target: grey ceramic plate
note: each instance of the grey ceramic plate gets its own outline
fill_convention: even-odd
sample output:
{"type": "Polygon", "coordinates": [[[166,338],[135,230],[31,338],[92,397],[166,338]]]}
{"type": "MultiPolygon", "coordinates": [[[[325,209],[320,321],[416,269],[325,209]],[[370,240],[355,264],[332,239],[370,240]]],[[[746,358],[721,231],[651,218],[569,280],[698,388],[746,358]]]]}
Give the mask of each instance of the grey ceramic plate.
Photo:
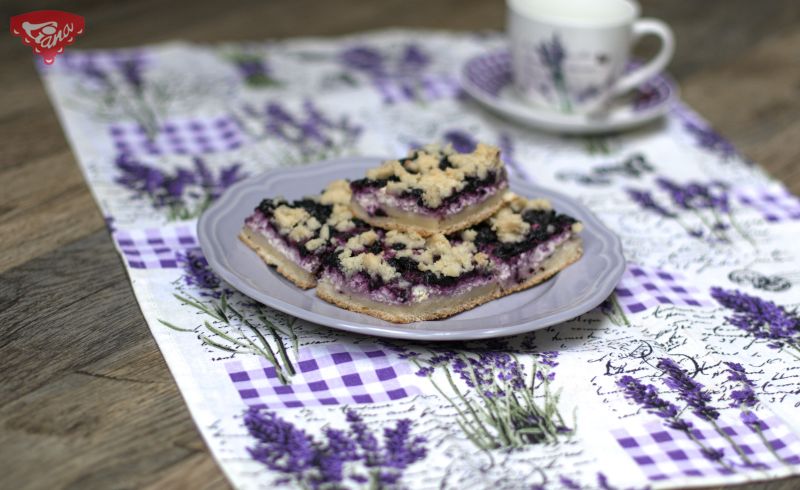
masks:
{"type": "Polygon", "coordinates": [[[357,333],[387,337],[435,341],[478,339],[518,334],[546,327],[571,319],[592,309],[610,295],[624,271],[624,260],[619,239],[581,204],[551,190],[519,182],[511,182],[511,189],[524,196],[549,198],[557,210],[573,216],[583,222],[584,256],[576,263],[541,285],[494,301],[444,320],[402,324],[393,324],[373,317],[344,310],[318,299],[313,290],[303,291],[279,275],[273,268],[266,266],[256,254],[238,240],[237,236],[244,220],[264,197],[281,195],[290,200],[317,193],[334,179],[362,177],[367,169],[377,165],[382,158],[355,157],[324,161],[314,165],[277,170],[252,177],[233,186],[201,216],[198,225],[199,242],[211,268],[233,287],[256,300],[284,312],[321,325],[357,333]]]}

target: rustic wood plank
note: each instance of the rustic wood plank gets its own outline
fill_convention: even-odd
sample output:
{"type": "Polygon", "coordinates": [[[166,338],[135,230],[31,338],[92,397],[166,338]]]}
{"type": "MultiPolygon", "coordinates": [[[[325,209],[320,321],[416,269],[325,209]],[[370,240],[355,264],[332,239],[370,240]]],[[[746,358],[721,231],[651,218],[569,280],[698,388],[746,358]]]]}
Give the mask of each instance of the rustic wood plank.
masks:
{"type": "Polygon", "coordinates": [[[0,201],[0,272],[75,240],[104,227],[104,221],[94,201],[89,193],[80,171],[66,149],[49,157],[25,159],[25,164],[0,170],[0,179],[4,188],[0,201]]]}
{"type": "MultiPolygon", "coordinates": [[[[102,225],[102,219],[90,197],[31,62],[29,50],[6,35],[0,41],[4,70],[0,71],[0,132],[9,143],[0,146],[0,329],[0,355],[5,362],[0,374],[0,488],[229,488],[227,483],[205,448],[135,302],[123,268],[102,225]]],[[[643,1],[643,13],[670,21],[679,40],[678,51],[671,70],[681,82],[685,98],[746,153],[800,193],[799,101],[800,3],[793,0],[706,0],[700,8],[694,0],[643,1]]],[[[87,16],[87,34],[79,39],[80,48],[120,47],[180,38],[197,41],[254,40],[311,35],[332,35],[394,26],[463,29],[502,29],[505,17],[504,3],[478,0],[361,0],[212,3],[183,0],[167,3],[151,0],[133,3],[65,0],[43,3],[4,2],[2,10],[10,15],[37,8],[58,8],[87,16]]],[[[742,488],[780,490],[798,487],[799,478],[743,486],[742,488]]],[[[644,43],[640,52],[652,51],[652,44],[644,43]]]]}
{"type": "Polygon", "coordinates": [[[683,81],[683,96],[686,101],[704,115],[724,134],[731,138],[744,153],[783,181],[796,193],[800,193],[800,179],[797,141],[800,136],[800,69],[800,25],[794,29],[770,37],[742,53],[736,60],[692,76],[683,81]]]}
{"type": "Polygon", "coordinates": [[[5,471],[0,472],[0,488],[42,488],[73,487],[77,488],[140,487],[158,480],[162,472],[175,472],[185,459],[193,457],[192,472],[202,466],[197,455],[222,478],[205,448],[135,302],[118,257],[103,230],[0,275],[0,322],[5,328],[0,349],[5,365],[0,374],[0,457],[5,471]]]}

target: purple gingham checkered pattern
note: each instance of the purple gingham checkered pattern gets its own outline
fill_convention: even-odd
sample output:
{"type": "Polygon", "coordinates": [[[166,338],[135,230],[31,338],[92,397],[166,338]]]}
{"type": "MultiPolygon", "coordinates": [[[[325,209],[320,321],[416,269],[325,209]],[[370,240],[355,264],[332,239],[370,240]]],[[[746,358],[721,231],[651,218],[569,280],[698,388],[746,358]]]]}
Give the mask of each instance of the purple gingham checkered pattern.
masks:
{"type": "Polygon", "coordinates": [[[248,405],[263,408],[292,408],[313,406],[386,402],[419,394],[419,389],[412,384],[414,376],[408,364],[381,349],[332,345],[300,350],[300,361],[295,364],[298,373],[291,378],[291,384],[285,386],[278,380],[274,367],[264,359],[252,357],[228,362],[226,366],[229,375],[244,402],[248,405]]]}
{"type": "Polygon", "coordinates": [[[184,154],[188,155],[207,154],[239,148],[247,142],[247,137],[233,117],[223,115],[212,119],[197,119],[171,120],[161,125],[154,137],[150,139],[142,126],[136,123],[116,123],[110,126],[110,133],[114,144],[118,152],[134,155],[184,154]]]}
{"type": "Polygon", "coordinates": [[[460,84],[456,78],[444,75],[424,75],[419,80],[411,81],[384,79],[378,79],[374,81],[376,87],[381,94],[384,104],[388,105],[420,99],[430,101],[447,98],[455,98],[461,95],[460,84]]]}
{"type": "Polygon", "coordinates": [[[682,306],[709,306],[713,304],[704,293],[695,288],[688,285],[689,281],[682,275],[657,269],[630,264],[629,263],[616,290],[617,300],[622,308],[629,313],[637,313],[660,304],[670,304],[682,306]]]}
{"type": "MultiPolygon", "coordinates": [[[[698,444],[683,432],[668,429],[660,422],[654,421],[638,427],[632,425],[622,428],[613,430],[612,434],[627,454],[631,456],[650,481],[657,481],[680,477],[699,477],[731,474],[731,470],[704,457],[698,444]]],[[[693,429],[692,434],[707,447],[724,450],[724,459],[737,472],[757,472],[761,469],[781,468],[784,464],[775,458],[758,435],[742,423],[729,425],[724,425],[720,428],[739,446],[755,466],[751,467],[744,466],[735,451],[729,444],[724,437],[711,428],[693,429]]],[[[800,464],[800,440],[777,416],[765,419],[767,428],[762,431],[765,437],[780,458],[791,464],[800,464]]]]}
{"type": "Polygon", "coordinates": [[[129,267],[140,269],[167,268],[175,268],[179,266],[176,257],[177,252],[197,246],[196,234],[191,226],[177,226],[169,228],[150,228],[139,230],[122,230],[114,233],[113,237],[129,267]]]}
{"type": "Polygon", "coordinates": [[[737,200],[743,204],[755,209],[760,212],[766,221],[775,222],[800,219],[800,199],[781,186],[769,187],[738,187],[733,189],[732,193],[737,200]]]}

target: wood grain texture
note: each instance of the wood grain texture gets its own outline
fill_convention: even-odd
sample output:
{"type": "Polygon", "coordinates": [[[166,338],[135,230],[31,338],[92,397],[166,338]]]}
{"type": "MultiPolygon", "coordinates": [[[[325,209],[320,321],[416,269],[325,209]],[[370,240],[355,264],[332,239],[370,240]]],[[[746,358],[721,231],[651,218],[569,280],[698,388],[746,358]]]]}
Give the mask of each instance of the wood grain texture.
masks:
{"type": "MultiPolygon", "coordinates": [[[[0,488],[228,488],[228,484],[206,450],[136,304],[126,276],[30,60],[30,51],[6,34],[0,37],[0,136],[0,332],[0,488]]],[[[643,14],[662,18],[674,26],[679,46],[671,71],[680,81],[684,97],[747,155],[800,194],[800,3],[795,0],[669,0],[643,0],[643,14]]],[[[1,2],[3,17],[41,8],[73,11],[87,17],[87,32],[78,42],[82,48],[120,47],[180,38],[197,41],[253,40],[311,35],[331,35],[388,27],[420,27],[454,29],[502,29],[505,16],[502,0],[294,0],[227,2],[110,2],[72,1],[1,2]]],[[[787,490],[800,487],[800,478],[741,486],[753,490],[787,490]]],[[[646,42],[638,49],[645,54],[653,48],[646,42]]]]}

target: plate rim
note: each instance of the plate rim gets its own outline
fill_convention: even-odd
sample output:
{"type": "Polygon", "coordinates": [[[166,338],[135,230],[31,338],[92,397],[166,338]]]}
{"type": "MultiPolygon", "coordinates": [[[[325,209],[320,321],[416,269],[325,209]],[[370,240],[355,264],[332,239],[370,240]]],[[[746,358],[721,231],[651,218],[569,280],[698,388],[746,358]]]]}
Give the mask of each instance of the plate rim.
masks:
{"type": "Polygon", "coordinates": [[[628,130],[640,126],[646,125],[667,114],[679,98],[680,88],[672,76],[664,70],[655,77],[663,79],[670,89],[670,93],[663,103],[642,111],[641,116],[618,121],[598,121],[590,125],[582,121],[570,121],[568,116],[561,114],[551,114],[559,118],[548,118],[549,113],[544,110],[528,109],[523,105],[514,104],[500,97],[491,97],[473,83],[467,74],[468,67],[477,60],[498,54],[509,53],[509,48],[499,48],[472,56],[462,64],[460,72],[460,83],[466,93],[471,97],[495,113],[529,127],[541,130],[548,133],[567,134],[598,134],[628,130]]]}
{"type": "MultiPolygon", "coordinates": [[[[489,327],[472,330],[433,330],[422,328],[407,328],[408,324],[368,325],[315,312],[284,301],[247,284],[217,256],[222,246],[215,246],[214,225],[217,221],[240,205],[239,196],[245,195],[242,191],[250,187],[261,187],[274,178],[292,178],[294,174],[306,175],[310,172],[328,171],[337,165],[347,164],[369,168],[387,157],[353,156],[328,159],[297,167],[278,168],[254,175],[235,184],[201,214],[197,223],[198,242],[211,269],[236,290],[256,300],[285,313],[319,325],[364,335],[412,340],[442,341],[473,340],[517,335],[568,321],[593,309],[612,293],[624,272],[626,264],[619,237],[604,225],[591,210],[579,202],[561,193],[524,181],[515,181],[513,186],[525,188],[525,193],[531,196],[543,191],[550,198],[566,202],[573,207],[577,207],[588,219],[581,218],[586,230],[592,228],[600,232],[595,234],[601,241],[603,254],[597,256],[607,261],[605,276],[597,281],[582,299],[555,313],[510,325],[489,327]],[[616,262],[608,263],[609,257],[617,257],[616,262]]],[[[446,325],[450,319],[430,321],[446,325]]],[[[360,314],[341,309],[354,315],[360,314]]],[[[297,288],[298,295],[303,291],[297,288]]]]}

